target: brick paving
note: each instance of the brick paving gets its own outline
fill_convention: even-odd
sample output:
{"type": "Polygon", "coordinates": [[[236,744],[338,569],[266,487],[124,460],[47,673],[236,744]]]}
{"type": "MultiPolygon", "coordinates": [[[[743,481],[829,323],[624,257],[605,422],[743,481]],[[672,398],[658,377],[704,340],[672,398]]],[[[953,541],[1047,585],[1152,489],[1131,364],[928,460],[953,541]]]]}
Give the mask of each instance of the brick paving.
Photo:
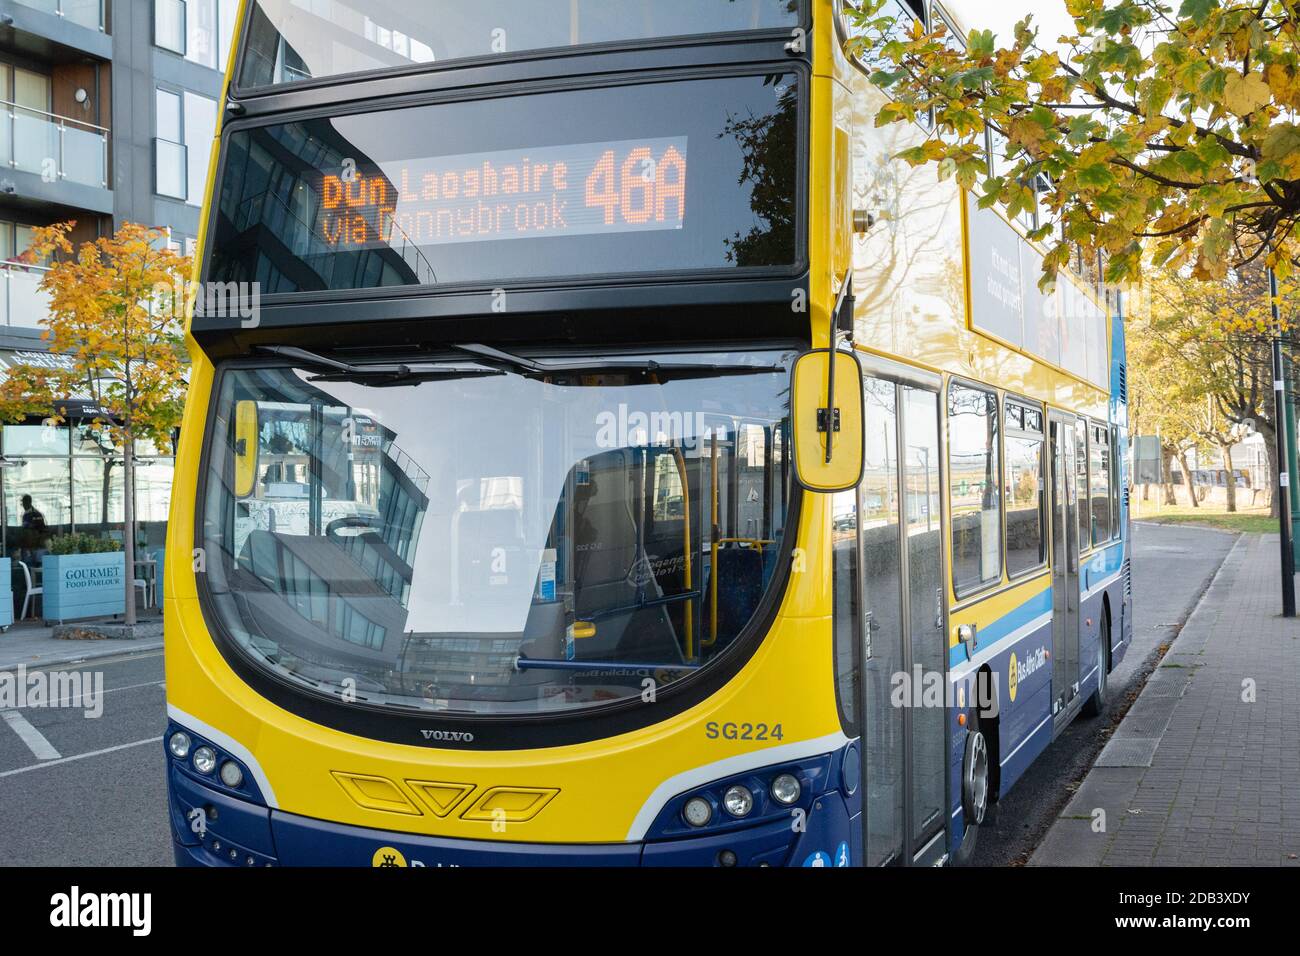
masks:
{"type": "Polygon", "coordinates": [[[1030,865],[1177,866],[1300,866],[1300,623],[1280,617],[1278,536],[1242,535],[1207,592],[1101,755],[1030,860],[1030,865]]]}

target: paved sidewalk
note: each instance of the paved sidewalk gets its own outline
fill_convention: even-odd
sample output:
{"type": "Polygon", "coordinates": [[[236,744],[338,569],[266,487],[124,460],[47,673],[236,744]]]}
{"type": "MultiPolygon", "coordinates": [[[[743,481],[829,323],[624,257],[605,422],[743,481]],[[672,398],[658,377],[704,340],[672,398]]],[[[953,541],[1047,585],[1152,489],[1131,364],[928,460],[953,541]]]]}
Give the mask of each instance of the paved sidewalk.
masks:
{"type": "Polygon", "coordinates": [[[78,640],[54,639],[52,627],[35,624],[14,624],[7,633],[0,633],[0,671],[16,669],[20,664],[30,668],[50,666],[85,660],[158,650],[162,648],[161,617],[142,617],[141,627],[148,634],[156,630],[157,637],[143,637],[134,639],[78,640]]]}
{"type": "Polygon", "coordinates": [[[1030,860],[1030,865],[1111,866],[1180,865],[1300,865],[1300,729],[1295,722],[1300,695],[1300,622],[1280,617],[1279,540],[1276,535],[1242,535],[1207,592],[1071,800],[1030,860]]]}

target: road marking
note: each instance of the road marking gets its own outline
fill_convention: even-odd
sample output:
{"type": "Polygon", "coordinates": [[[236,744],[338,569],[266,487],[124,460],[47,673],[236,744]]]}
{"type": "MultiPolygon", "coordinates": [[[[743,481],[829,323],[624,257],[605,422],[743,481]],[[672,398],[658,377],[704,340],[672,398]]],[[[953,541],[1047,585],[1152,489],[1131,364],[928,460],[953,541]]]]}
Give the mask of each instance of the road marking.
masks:
{"type": "MultiPolygon", "coordinates": [[[[46,662],[35,660],[27,669],[28,673],[66,668],[76,665],[92,663],[97,667],[136,662],[154,658],[162,657],[164,653],[160,650],[155,651],[123,652],[114,656],[78,658],[66,661],[46,662]]],[[[13,664],[7,664],[0,668],[0,672],[14,672],[24,661],[13,664]]]]}
{"type": "MultiPolygon", "coordinates": [[[[165,681],[152,681],[104,689],[100,693],[105,695],[110,693],[154,686],[161,687],[165,686],[165,681]]],[[[52,702],[47,706],[62,706],[81,699],[87,696],[84,692],[83,694],[66,697],[60,699],[56,702],[52,702]]]]}
{"type": "Polygon", "coordinates": [[[0,719],[4,720],[27,746],[36,758],[43,761],[56,760],[61,759],[61,755],[37,729],[33,726],[17,710],[7,710],[0,713],[0,719]]]}
{"type": "Polygon", "coordinates": [[[161,741],[161,736],[154,736],[149,738],[72,756],[59,758],[42,763],[7,771],[0,772],[0,779],[36,770],[94,757],[149,744],[158,745],[161,741]]]}

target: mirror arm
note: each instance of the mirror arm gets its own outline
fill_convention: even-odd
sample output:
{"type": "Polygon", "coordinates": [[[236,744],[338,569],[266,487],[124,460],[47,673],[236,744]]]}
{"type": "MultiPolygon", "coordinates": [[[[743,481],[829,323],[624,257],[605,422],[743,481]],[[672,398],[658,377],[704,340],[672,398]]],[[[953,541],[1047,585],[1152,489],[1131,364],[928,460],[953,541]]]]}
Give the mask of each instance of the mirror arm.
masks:
{"type": "Polygon", "coordinates": [[[832,315],[831,336],[834,348],[838,348],[839,340],[852,341],[854,328],[854,309],[856,298],[853,292],[852,273],[852,267],[846,270],[832,315]]]}
{"type": "Polygon", "coordinates": [[[853,306],[855,299],[852,293],[852,272],[851,267],[845,274],[831,318],[830,337],[830,350],[826,406],[818,411],[818,431],[826,433],[825,464],[832,463],[834,433],[840,429],[840,410],[834,406],[836,357],[842,336],[845,340],[851,339],[853,306]],[[850,316],[849,329],[841,329],[845,312],[850,316]]]}

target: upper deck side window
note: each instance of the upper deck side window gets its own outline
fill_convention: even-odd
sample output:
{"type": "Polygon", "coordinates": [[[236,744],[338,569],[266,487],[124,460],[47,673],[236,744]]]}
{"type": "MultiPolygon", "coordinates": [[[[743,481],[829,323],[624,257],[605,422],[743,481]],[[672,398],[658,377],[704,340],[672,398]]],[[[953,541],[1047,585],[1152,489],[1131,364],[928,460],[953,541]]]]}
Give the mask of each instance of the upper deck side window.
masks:
{"type": "Polygon", "coordinates": [[[251,0],[250,18],[240,56],[239,87],[246,89],[294,84],[303,81],[410,68],[472,58],[505,57],[524,52],[608,43],[795,28],[800,22],[801,0],[476,0],[471,4],[458,0],[251,0]]]}

